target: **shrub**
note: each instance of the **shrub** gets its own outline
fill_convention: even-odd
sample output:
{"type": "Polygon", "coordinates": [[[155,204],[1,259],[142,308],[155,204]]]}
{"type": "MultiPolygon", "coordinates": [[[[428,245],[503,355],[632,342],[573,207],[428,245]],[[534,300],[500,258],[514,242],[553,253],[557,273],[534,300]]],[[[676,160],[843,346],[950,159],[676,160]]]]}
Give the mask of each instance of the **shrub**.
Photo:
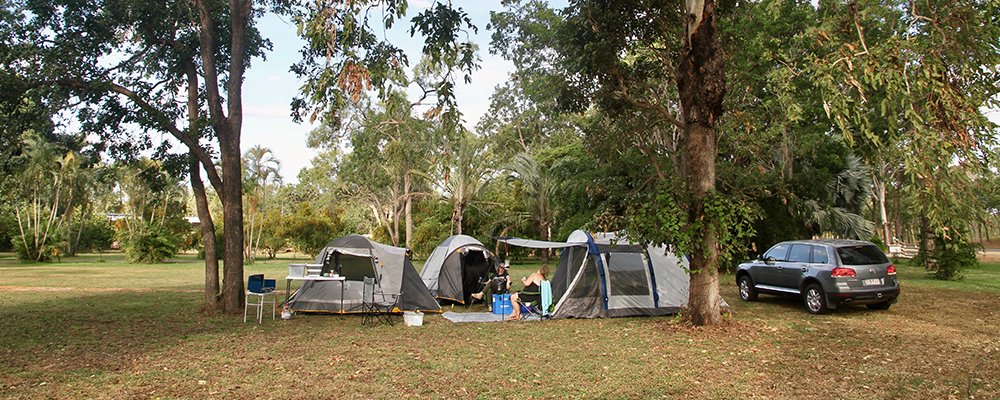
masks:
{"type": "Polygon", "coordinates": [[[142,224],[129,231],[122,231],[120,237],[121,247],[129,262],[150,264],[161,262],[177,253],[179,246],[180,239],[167,228],[154,224],[142,224]]]}
{"type": "Polygon", "coordinates": [[[14,250],[13,239],[19,235],[16,219],[14,217],[14,212],[7,208],[0,208],[0,251],[5,252],[14,250]]]}
{"type": "Polygon", "coordinates": [[[102,252],[111,248],[115,237],[115,230],[104,218],[94,218],[84,222],[83,230],[80,234],[79,242],[77,244],[76,252],[102,252]]]}
{"type": "Polygon", "coordinates": [[[975,267],[979,263],[976,257],[976,253],[982,246],[975,243],[970,243],[960,239],[945,240],[941,238],[936,238],[936,251],[937,267],[934,272],[935,278],[946,280],[953,280],[962,278],[962,271],[967,268],[975,267]]]}
{"type": "Polygon", "coordinates": [[[979,265],[975,254],[982,246],[978,244],[966,242],[962,237],[954,237],[946,238],[938,235],[933,238],[934,242],[934,249],[928,249],[921,245],[919,252],[913,260],[914,264],[923,265],[936,279],[948,280],[962,279],[962,270],[979,265]]]}
{"type": "Polygon", "coordinates": [[[264,251],[269,259],[274,259],[279,251],[286,247],[287,243],[286,239],[278,234],[277,229],[272,228],[264,233],[261,239],[260,245],[260,249],[264,251]]]}
{"type": "Polygon", "coordinates": [[[343,230],[343,226],[335,213],[314,210],[308,203],[302,203],[296,208],[296,213],[289,217],[280,230],[279,236],[286,238],[296,249],[314,257],[330,240],[339,236],[343,230]]]}
{"type": "MultiPolygon", "coordinates": [[[[26,240],[28,247],[26,247],[19,228],[15,225],[9,232],[10,244],[20,260],[30,262],[49,262],[64,255],[64,250],[66,246],[65,236],[62,229],[53,229],[49,232],[45,242],[43,245],[36,247],[34,239],[34,232],[27,230],[23,233],[27,236],[26,240]]],[[[44,235],[39,231],[39,236],[44,235]]]]}
{"type": "Polygon", "coordinates": [[[32,248],[26,248],[19,236],[12,237],[11,242],[17,255],[19,260],[30,262],[51,262],[53,258],[57,258],[62,255],[65,242],[60,240],[49,240],[38,249],[32,248]]]}
{"type": "MultiPolygon", "coordinates": [[[[215,232],[216,256],[217,260],[224,260],[224,236],[221,225],[215,225],[215,232]]],[[[197,237],[199,242],[196,245],[199,249],[197,256],[198,259],[203,260],[205,259],[205,252],[204,241],[200,232],[197,237]]]]}

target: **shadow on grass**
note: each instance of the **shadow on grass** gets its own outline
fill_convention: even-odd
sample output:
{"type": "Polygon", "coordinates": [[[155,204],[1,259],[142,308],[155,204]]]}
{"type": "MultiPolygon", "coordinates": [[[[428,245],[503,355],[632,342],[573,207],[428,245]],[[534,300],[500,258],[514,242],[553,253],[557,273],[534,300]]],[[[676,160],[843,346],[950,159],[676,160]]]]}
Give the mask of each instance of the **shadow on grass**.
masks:
{"type": "MultiPolygon", "coordinates": [[[[754,300],[755,307],[775,307],[784,312],[793,313],[798,313],[805,317],[810,316],[804,305],[804,300],[799,296],[791,296],[761,294],[755,302],[754,300]]],[[[877,313],[878,311],[868,309],[865,305],[857,304],[841,304],[835,309],[829,311],[830,314],[837,315],[863,315],[871,313],[877,313]]],[[[745,307],[748,303],[741,302],[745,307]]]]}
{"type": "Polygon", "coordinates": [[[38,383],[33,381],[40,379],[70,380],[89,371],[96,373],[129,369],[142,356],[171,346],[192,336],[244,329],[240,318],[230,316],[201,314],[198,310],[200,295],[195,293],[145,292],[119,292],[97,293],[65,292],[15,292],[15,298],[0,302],[0,320],[5,321],[0,327],[0,383],[7,387],[38,383]]]}

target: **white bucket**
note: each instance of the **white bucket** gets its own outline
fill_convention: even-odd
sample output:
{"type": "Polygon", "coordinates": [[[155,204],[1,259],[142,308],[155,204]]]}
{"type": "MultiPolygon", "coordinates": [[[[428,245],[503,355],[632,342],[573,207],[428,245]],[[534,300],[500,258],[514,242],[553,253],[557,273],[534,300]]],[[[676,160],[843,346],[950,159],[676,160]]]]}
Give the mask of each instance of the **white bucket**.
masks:
{"type": "Polygon", "coordinates": [[[404,321],[405,326],[422,326],[423,318],[423,313],[419,311],[404,311],[403,313],[404,321]]]}

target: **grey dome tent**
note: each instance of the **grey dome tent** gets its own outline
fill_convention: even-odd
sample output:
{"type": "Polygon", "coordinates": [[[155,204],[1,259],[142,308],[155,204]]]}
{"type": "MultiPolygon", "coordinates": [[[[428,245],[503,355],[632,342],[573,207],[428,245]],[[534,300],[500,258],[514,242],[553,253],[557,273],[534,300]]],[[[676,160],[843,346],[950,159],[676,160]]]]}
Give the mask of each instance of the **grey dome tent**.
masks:
{"type": "Polygon", "coordinates": [[[379,290],[388,293],[402,293],[401,301],[393,311],[398,312],[403,310],[440,311],[440,307],[421,280],[410,259],[406,254],[406,249],[381,244],[363,236],[352,234],[332,240],[320,251],[313,263],[324,264],[324,272],[329,270],[345,277],[346,281],[342,282],[328,281],[306,281],[291,297],[288,302],[289,307],[297,312],[356,313],[362,312],[363,281],[365,277],[375,278],[379,290]]]}
{"type": "Polygon", "coordinates": [[[453,235],[444,240],[439,246],[434,249],[422,268],[420,276],[426,286],[436,299],[465,303],[469,296],[480,289],[480,279],[496,269],[497,261],[493,255],[483,244],[473,237],[465,235],[453,235]]]}
{"type": "Polygon", "coordinates": [[[551,279],[554,308],[550,311],[553,318],[585,318],[675,314],[687,304],[690,279],[687,272],[689,265],[686,258],[676,256],[663,247],[644,245],[630,242],[614,233],[590,233],[578,230],[572,233],[565,243],[512,238],[498,238],[502,242],[521,247],[544,249],[561,249],[559,264],[551,279]]]}

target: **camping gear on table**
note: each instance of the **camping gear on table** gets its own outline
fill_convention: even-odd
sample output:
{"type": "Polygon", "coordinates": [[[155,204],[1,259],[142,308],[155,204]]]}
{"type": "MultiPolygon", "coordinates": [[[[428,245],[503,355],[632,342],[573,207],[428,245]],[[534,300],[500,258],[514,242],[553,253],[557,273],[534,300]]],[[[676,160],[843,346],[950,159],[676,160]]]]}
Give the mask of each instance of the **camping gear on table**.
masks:
{"type": "Polygon", "coordinates": [[[552,300],[555,304],[551,312],[552,318],[584,318],[674,314],[687,304],[689,286],[688,259],[674,255],[662,246],[653,246],[634,243],[615,233],[593,233],[577,230],[570,235],[566,242],[557,242],[501,237],[498,241],[521,247],[541,249],[561,249],[558,267],[551,278],[552,300]]]}
{"type": "Polygon", "coordinates": [[[364,309],[363,304],[364,278],[374,278],[377,292],[401,294],[400,300],[390,311],[396,313],[407,310],[421,310],[425,312],[441,312],[440,307],[420,278],[410,259],[406,254],[406,249],[382,244],[360,235],[352,234],[332,240],[320,252],[312,264],[323,264],[321,272],[342,277],[343,281],[308,280],[291,296],[287,303],[293,312],[348,313],[362,313],[364,309]]]}
{"type": "Polygon", "coordinates": [[[484,279],[497,272],[496,267],[499,263],[495,256],[480,242],[471,236],[463,235],[455,235],[447,238],[430,254],[420,273],[420,277],[435,298],[465,304],[473,293],[480,292],[485,284],[484,279]]]}

